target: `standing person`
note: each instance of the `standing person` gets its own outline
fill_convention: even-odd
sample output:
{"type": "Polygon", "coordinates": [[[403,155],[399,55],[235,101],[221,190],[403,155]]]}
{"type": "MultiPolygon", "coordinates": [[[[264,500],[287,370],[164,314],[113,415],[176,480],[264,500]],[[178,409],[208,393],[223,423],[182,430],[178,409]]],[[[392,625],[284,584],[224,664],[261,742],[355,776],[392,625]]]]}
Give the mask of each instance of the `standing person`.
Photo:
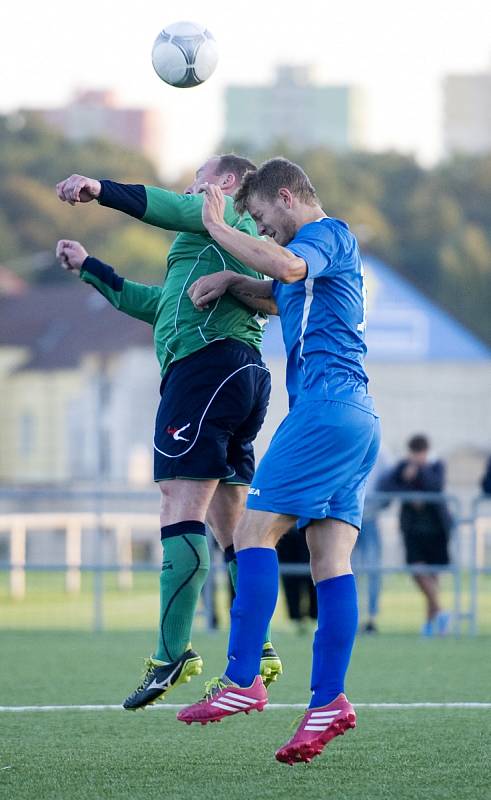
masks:
{"type": "MultiPolygon", "coordinates": [[[[368,479],[366,489],[366,498],[364,507],[361,527],[354,551],[353,556],[355,575],[360,567],[368,568],[368,573],[366,577],[367,593],[367,618],[361,627],[361,632],[369,634],[378,633],[378,617],[382,584],[381,570],[382,564],[382,543],[378,519],[379,511],[390,503],[372,498],[372,494],[380,489],[380,482],[387,469],[386,459],[381,448],[376,464],[368,479]]],[[[360,581],[358,577],[358,586],[360,586],[360,581]]]]}
{"type": "Polygon", "coordinates": [[[366,479],[376,460],[380,439],[380,425],[367,389],[368,380],[363,365],[365,354],[365,298],[363,269],[355,237],[344,222],[327,217],[307,176],[299,166],[277,157],[245,176],[235,200],[238,213],[249,211],[257,223],[259,233],[266,234],[274,241],[254,240],[229,226],[224,218],[225,200],[218,187],[206,184],[203,218],[212,238],[235,257],[274,280],[265,282],[228,272],[200,279],[189,291],[195,305],[204,307],[228,290],[254,307],[265,297],[277,305],[287,354],[287,387],[291,409],[276,432],[252,482],[245,512],[234,534],[238,565],[237,595],[232,609],[228,661],[223,677],[210,680],[203,700],[178,713],[180,721],[203,723],[251,709],[263,710],[268,695],[259,675],[261,641],[276,604],[278,589],[278,564],[275,546],[282,534],[297,521],[306,531],[318,603],[318,626],[313,646],[312,695],[309,707],[294,737],[276,752],[277,760],[287,762],[310,761],[334,737],[355,725],[356,713],[344,694],[344,681],[357,628],[357,597],[350,559],[361,522],[366,479]]]}
{"type": "MultiPolygon", "coordinates": [[[[421,632],[423,636],[444,635],[449,631],[450,613],[442,609],[439,594],[439,581],[437,572],[427,571],[418,572],[417,566],[443,566],[449,564],[448,543],[451,527],[451,518],[445,503],[405,501],[401,504],[400,525],[404,543],[406,563],[415,568],[413,579],[425,598],[426,606],[426,619],[421,632]]],[[[428,492],[443,492],[445,484],[445,467],[442,461],[429,461],[430,443],[426,435],[418,434],[409,438],[407,457],[399,462],[381,481],[381,487],[383,491],[428,492]]]]}
{"type": "MultiPolygon", "coordinates": [[[[110,266],[92,257],[77,241],[61,240],[56,251],[63,265],[100,291],[117,309],[153,325],[155,348],[162,372],[161,399],[156,420],[154,446],[154,480],[158,483],[161,495],[160,531],[164,554],[160,583],[160,614],[156,650],[146,662],[144,678],[124,702],[125,709],[138,709],[161,698],[173,687],[201,672],[202,660],[190,645],[192,623],[199,597],[209,570],[209,555],[205,532],[205,519],[209,523],[219,544],[227,554],[231,579],[235,582],[237,565],[231,536],[244,510],[245,497],[254,471],[253,442],[264,420],[270,392],[270,375],[260,356],[263,329],[268,317],[262,311],[253,312],[231,295],[213,303],[205,316],[197,311],[185,292],[195,278],[226,269],[249,276],[259,275],[212,241],[202,221],[203,196],[196,192],[203,179],[219,186],[226,196],[225,213],[228,223],[250,238],[257,237],[257,226],[248,214],[240,215],[234,210],[232,198],[246,170],[256,169],[250,161],[233,154],[209,158],[197,171],[195,179],[182,195],[155,187],[129,185],[74,175],[56,185],[59,198],[72,205],[95,201],[159,227],[179,232],[169,252],[164,286],[147,286],[119,277],[110,266]]],[[[281,663],[270,642],[269,628],[263,646],[261,672],[267,684],[282,672],[281,663]]]]}

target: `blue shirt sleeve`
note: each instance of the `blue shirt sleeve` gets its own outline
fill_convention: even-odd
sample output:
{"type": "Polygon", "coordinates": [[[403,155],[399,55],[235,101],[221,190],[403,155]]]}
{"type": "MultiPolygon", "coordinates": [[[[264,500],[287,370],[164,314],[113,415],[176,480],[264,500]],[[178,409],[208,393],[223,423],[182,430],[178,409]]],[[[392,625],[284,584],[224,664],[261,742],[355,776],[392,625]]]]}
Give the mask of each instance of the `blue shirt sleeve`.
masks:
{"type": "Polygon", "coordinates": [[[339,245],[338,238],[332,227],[319,222],[308,225],[306,231],[294,238],[286,248],[305,261],[307,266],[307,278],[315,278],[322,274],[326,276],[333,275],[337,270],[338,264],[335,258],[339,245]]]}

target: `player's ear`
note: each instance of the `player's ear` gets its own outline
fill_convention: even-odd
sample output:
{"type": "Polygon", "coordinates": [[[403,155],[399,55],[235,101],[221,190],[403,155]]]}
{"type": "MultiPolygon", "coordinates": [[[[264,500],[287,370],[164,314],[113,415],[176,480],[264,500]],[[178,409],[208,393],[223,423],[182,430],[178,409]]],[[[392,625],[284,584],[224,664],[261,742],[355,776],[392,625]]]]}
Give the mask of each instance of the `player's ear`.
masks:
{"type": "Polygon", "coordinates": [[[293,202],[293,196],[289,190],[285,187],[283,187],[278,190],[278,195],[280,200],[285,207],[291,210],[293,202]]]}
{"type": "Polygon", "coordinates": [[[219,187],[224,191],[232,189],[235,186],[236,180],[234,173],[224,173],[220,178],[219,187]]]}

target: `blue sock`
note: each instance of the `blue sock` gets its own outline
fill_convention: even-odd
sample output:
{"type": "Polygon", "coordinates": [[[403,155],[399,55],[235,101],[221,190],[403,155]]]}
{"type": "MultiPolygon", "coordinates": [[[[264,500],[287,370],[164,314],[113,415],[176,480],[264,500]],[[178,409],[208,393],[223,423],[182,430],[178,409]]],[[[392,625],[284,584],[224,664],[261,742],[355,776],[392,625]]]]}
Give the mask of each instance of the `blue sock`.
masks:
{"type": "Polygon", "coordinates": [[[275,609],[278,593],[278,558],[275,550],[267,548],[248,548],[237,552],[237,576],[236,595],[231,611],[231,625],[228,654],[229,661],[225,674],[232,681],[242,687],[249,687],[259,673],[261,654],[266,630],[275,609]]]}
{"type": "Polygon", "coordinates": [[[357,596],[355,579],[352,573],[320,581],[316,587],[318,602],[318,628],[315,635],[313,647],[313,662],[311,683],[312,697],[309,708],[321,707],[330,703],[336,696],[344,691],[344,680],[350,659],[358,622],[357,596]]]}

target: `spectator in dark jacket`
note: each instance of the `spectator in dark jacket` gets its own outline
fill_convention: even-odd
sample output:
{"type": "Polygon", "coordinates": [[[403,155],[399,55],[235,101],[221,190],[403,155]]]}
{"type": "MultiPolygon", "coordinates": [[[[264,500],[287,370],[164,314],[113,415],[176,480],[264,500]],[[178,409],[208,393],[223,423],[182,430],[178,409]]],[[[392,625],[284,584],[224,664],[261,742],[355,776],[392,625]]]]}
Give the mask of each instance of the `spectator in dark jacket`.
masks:
{"type": "MultiPolygon", "coordinates": [[[[282,575],[282,579],[289,616],[297,627],[299,633],[307,632],[308,619],[313,621],[317,620],[317,597],[315,588],[311,575],[308,573],[295,575],[282,575]]],[[[309,564],[310,556],[306,541],[306,532],[304,528],[298,529],[294,525],[280,540],[277,546],[278,559],[280,564],[309,564]]]]}
{"type": "MultiPolygon", "coordinates": [[[[407,564],[414,567],[418,565],[431,566],[443,566],[449,564],[448,543],[452,522],[445,503],[405,501],[401,503],[400,525],[403,536],[407,564]]],[[[445,467],[442,461],[429,462],[430,443],[425,435],[415,435],[408,441],[408,457],[399,462],[382,480],[380,489],[385,491],[440,492],[444,491],[445,475],[445,467]]],[[[416,570],[413,574],[413,579],[425,597],[427,609],[427,618],[422,630],[423,635],[430,636],[436,634],[443,635],[448,632],[450,614],[441,608],[439,597],[438,573],[425,571],[420,573],[416,570]]]]}
{"type": "Polygon", "coordinates": [[[491,458],[487,462],[486,470],[481,483],[482,492],[488,495],[491,495],[491,458]]]}

